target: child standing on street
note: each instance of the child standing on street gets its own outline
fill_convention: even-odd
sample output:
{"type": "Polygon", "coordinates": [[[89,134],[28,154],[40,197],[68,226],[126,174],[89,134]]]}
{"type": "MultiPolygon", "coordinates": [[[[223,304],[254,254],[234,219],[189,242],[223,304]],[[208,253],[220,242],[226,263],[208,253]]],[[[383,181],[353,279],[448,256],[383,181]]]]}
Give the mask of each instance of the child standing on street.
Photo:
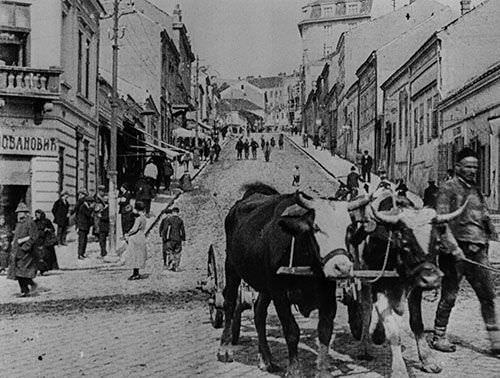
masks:
{"type": "Polygon", "coordinates": [[[293,177],[292,186],[300,186],[300,169],[298,165],[296,165],[293,171],[293,177]]]}

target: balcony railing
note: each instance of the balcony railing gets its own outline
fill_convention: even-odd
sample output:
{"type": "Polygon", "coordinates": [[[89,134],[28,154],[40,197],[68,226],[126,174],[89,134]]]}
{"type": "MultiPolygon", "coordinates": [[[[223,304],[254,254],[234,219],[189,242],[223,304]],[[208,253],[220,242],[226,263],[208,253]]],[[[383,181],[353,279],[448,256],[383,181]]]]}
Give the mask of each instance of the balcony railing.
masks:
{"type": "Polygon", "coordinates": [[[28,67],[4,66],[0,66],[0,96],[30,97],[34,98],[57,99],[60,94],[60,76],[63,71],[60,69],[39,69],[28,67]]]}

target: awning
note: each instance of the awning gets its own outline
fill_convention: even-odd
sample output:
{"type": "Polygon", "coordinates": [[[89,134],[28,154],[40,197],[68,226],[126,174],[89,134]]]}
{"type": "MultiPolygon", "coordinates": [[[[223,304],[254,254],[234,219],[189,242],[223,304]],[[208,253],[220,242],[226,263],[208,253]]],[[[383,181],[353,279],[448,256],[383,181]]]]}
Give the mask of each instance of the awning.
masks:
{"type": "Polygon", "coordinates": [[[184,154],[182,152],[178,151],[165,147],[161,147],[151,143],[144,141],[145,144],[157,150],[166,154],[168,158],[172,158],[171,159],[178,157],[177,156],[184,154]]]}
{"type": "MultiPolygon", "coordinates": [[[[187,138],[191,138],[196,136],[196,132],[194,130],[190,130],[180,127],[178,128],[173,130],[172,133],[175,137],[187,138]]],[[[204,133],[200,131],[198,133],[198,137],[201,138],[209,138],[209,136],[204,133]]]]}
{"type": "MultiPolygon", "coordinates": [[[[203,129],[207,130],[207,131],[211,132],[213,128],[212,128],[207,124],[203,122],[199,121],[198,120],[198,125],[203,129]]],[[[190,118],[186,121],[190,124],[192,124],[192,127],[196,127],[196,121],[190,118]]]]}

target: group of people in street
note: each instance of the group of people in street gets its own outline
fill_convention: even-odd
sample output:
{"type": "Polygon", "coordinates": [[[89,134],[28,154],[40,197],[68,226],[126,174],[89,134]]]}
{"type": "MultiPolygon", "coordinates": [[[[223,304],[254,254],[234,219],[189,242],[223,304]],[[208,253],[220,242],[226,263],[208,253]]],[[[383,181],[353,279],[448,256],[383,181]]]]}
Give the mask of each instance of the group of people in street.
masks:
{"type": "Polygon", "coordinates": [[[31,219],[29,208],[21,201],[16,208],[17,223],[13,233],[5,223],[5,218],[0,216],[1,250],[0,267],[2,271],[7,269],[7,278],[18,281],[22,297],[27,297],[37,289],[37,285],[34,280],[38,272],[42,275],[46,272],[55,269],[59,269],[57,258],[55,251],[55,246],[58,242],[58,238],[54,227],[52,223],[46,216],[45,212],[39,209],[35,211],[35,218],[31,219]]]}
{"type": "MultiPolygon", "coordinates": [[[[241,136],[236,143],[235,149],[237,153],[236,160],[242,160],[244,155],[244,159],[248,160],[250,156],[250,152],[251,150],[253,160],[257,160],[257,152],[259,148],[259,143],[253,138],[249,141],[247,137],[244,142],[241,136]]],[[[265,139],[264,135],[261,135],[260,146],[264,155],[265,162],[270,162],[271,151],[277,144],[279,149],[282,150],[284,147],[284,135],[280,134],[277,142],[273,135],[269,141],[265,139]]]]}

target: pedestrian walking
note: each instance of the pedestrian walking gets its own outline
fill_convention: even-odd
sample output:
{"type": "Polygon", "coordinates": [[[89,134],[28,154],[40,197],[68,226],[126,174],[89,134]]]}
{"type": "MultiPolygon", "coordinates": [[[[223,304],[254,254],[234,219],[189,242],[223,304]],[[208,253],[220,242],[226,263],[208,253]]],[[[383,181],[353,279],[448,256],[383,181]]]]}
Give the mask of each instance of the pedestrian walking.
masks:
{"type": "Polygon", "coordinates": [[[100,256],[104,258],[107,254],[106,248],[107,238],[109,231],[110,223],[109,216],[109,208],[108,197],[105,195],[103,204],[96,204],[95,209],[95,214],[97,214],[98,220],[98,240],[100,248],[100,256]]]}
{"type": "Polygon", "coordinates": [[[165,268],[174,271],[178,269],[180,263],[182,248],[182,244],[186,239],[184,224],[183,219],[179,216],[180,211],[178,207],[174,207],[171,212],[167,212],[168,215],[162,221],[160,225],[160,233],[163,243],[162,250],[163,248],[163,259],[165,268]]]}
{"type": "Polygon", "coordinates": [[[278,142],[278,146],[280,150],[282,150],[284,145],[284,135],[282,133],[279,135],[278,142]]]}
{"type": "Polygon", "coordinates": [[[219,156],[221,151],[221,147],[217,140],[216,139],[214,143],[215,159],[213,159],[217,162],[219,160],[219,156]]]}
{"type": "Polygon", "coordinates": [[[320,144],[320,141],[319,134],[315,133],[317,134],[314,134],[313,141],[314,148],[317,149],[320,144]]]}
{"type": "Polygon", "coordinates": [[[78,232],[78,259],[83,259],[87,257],[85,255],[88,238],[89,231],[94,222],[93,215],[93,211],[94,197],[88,195],[83,202],[79,207],[76,221],[78,232]]]}
{"type": "Polygon", "coordinates": [[[308,135],[304,132],[302,135],[303,146],[304,148],[308,148],[308,135]]]}
{"type": "Polygon", "coordinates": [[[465,210],[455,219],[449,222],[449,227],[459,245],[449,254],[440,254],[439,259],[439,267],[444,273],[441,290],[441,297],[437,308],[434,325],[434,333],[431,344],[434,349],[444,352],[454,352],[457,347],[446,338],[446,331],[450,315],[457,298],[461,281],[464,275],[476,294],[480,304],[481,314],[489,337],[491,352],[496,355],[500,354],[500,329],[495,308],[495,283],[490,271],[480,266],[463,261],[464,257],[486,266],[490,265],[488,258],[489,240],[498,240],[498,236],[490,218],[485,200],[477,184],[477,177],[479,166],[479,162],[475,151],[467,147],[457,153],[456,162],[455,177],[443,184],[439,191],[436,204],[437,214],[448,214],[458,209],[468,200],[465,210]]]}
{"type": "MultiPolygon", "coordinates": [[[[192,153],[184,153],[186,154],[182,155],[181,161],[185,168],[185,172],[189,172],[189,164],[192,159],[191,154],[192,153]]],[[[147,204],[146,207],[147,209],[147,204]]]]}
{"type": "Polygon", "coordinates": [[[347,177],[346,184],[349,191],[352,192],[353,190],[357,190],[359,187],[359,175],[356,171],[356,167],[352,166],[350,172],[347,177]]]}
{"type": "Polygon", "coordinates": [[[424,207],[436,208],[437,194],[438,196],[439,189],[434,180],[432,180],[432,179],[428,181],[428,187],[425,189],[424,194],[423,203],[424,207]]]}
{"type": "Polygon", "coordinates": [[[371,181],[371,171],[373,163],[373,159],[372,158],[367,150],[365,150],[363,155],[361,159],[361,167],[362,181],[370,183],[371,181]]]}
{"type": "Polygon", "coordinates": [[[259,146],[257,142],[252,138],[251,143],[250,141],[250,146],[252,153],[252,157],[255,161],[257,158],[257,151],[259,146]]]}
{"type": "Polygon", "coordinates": [[[156,185],[158,174],[158,169],[155,163],[153,158],[150,158],[147,162],[145,167],[144,170],[144,177],[148,178],[148,179],[153,187],[157,186],[156,185]]]}
{"type": "Polygon", "coordinates": [[[38,237],[35,243],[35,251],[37,255],[37,267],[41,275],[48,271],[52,270],[59,269],[57,258],[55,251],[55,246],[58,242],[58,238],[56,234],[55,229],[51,221],[46,216],[45,212],[39,209],[35,210],[35,219],[34,221],[37,227],[38,237]]]}
{"type": "Polygon", "coordinates": [[[271,149],[271,147],[269,141],[267,141],[265,145],[264,151],[265,161],[268,162],[270,161],[271,149]]]}
{"type": "Polygon", "coordinates": [[[96,194],[94,196],[93,221],[94,220],[92,231],[92,233],[95,237],[99,238],[99,212],[104,208],[105,204],[105,198],[106,194],[105,187],[104,185],[98,185],[96,194]]]}
{"type": "Polygon", "coordinates": [[[9,265],[7,278],[18,281],[20,288],[22,297],[28,297],[30,293],[36,290],[37,286],[33,279],[36,277],[37,267],[36,254],[34,250],[35,243],[38,238],[38,232],[36,224],[29,215],[29,208],[21,201],[16,209],[17,221],[12,243],[11,260],[9,265]]]}
{"type": "Polygon", "coordinates": [[[68,193],[65,191],[61,193],[61,194],[58,200],[54,204],[52,208],[52,213],[54,218],[54,222],[57,226],[57,241],[59,245],[66,245],[66,238],[67,230],[69,222],[69,212],[68,193]]]}
{"type": "Polygon", "coordinates": [[[276,145],[276,142],[274,137],[271,137],[270,144],[273,149],[276,145]]]}
{"type": "Polygon", "coordinates": [[[148,180],[143,178],[138,181],[136,195],[136,200],[142,202],[145,208],[146,217],[149,217],[151,212],[151,202],[155,195],[154,190],[152,186],[148,180]]]}
{"type": "Polygon", "coordinates": [[[262,134],[260,144],[261,145],[261,149],[264,151],[266,141],[265,140],[264,136],[262,134]]]}
{"type": "Polygon", "coordinates": [[[244,153],[246,161],[247,160],[249,159],[250,145],[248,139],[246,139],[243,145],[244,153]]]}
{"type": "Polygon", "coordinates": [[[138,216],[135,219],[133,227],[125,234],[125,238],[127,245],[123,258],[127,267],[133,270],[132,275],[127,279],[132,280],[136,280],[141,278],[140,274],[140,270],[145,268],[147,257],[147,242],[145,234],[147,223],[145,213],[145,205],[140,201],[136,201],[134,209],[138,216]]]}
{"type": "Polygon", "coordinates": [[[237,142],[235,148],[237,152],[237,160],[241,160],[242,158],[242,154],[244,147],[243,141],[242,141],[241,137],[240,137],[237,142]]]}
{"type": "Polygon", "coordinates": [[[205,161],[209,159],[210,151],[210,147],[206,140],[205,142],[204,140],[203,149],[203,153],[204,159],[205,161]]]}
{"type": "Polygon", "coordinates": [[[293,186],[300,186],[300,167],[297,165],[295,165],[292,176],[293,176],[292,185],[293,186]]]}
{"type": "Polygon", "coordinates": [[[213,143],[210,147],[209,158],[210,164],[213,164],[216,154],[215,146],[213,143]]]}
{"type": "Polygon", "coordinates": [[[164,172],[165,176],[164,177],[165,185],[165,189],[166,191],[170,191],[171,179],[174,174],[174,169],[171,161],[169,160],[171,159],[165,159],[165,163],[164,172]]]}

